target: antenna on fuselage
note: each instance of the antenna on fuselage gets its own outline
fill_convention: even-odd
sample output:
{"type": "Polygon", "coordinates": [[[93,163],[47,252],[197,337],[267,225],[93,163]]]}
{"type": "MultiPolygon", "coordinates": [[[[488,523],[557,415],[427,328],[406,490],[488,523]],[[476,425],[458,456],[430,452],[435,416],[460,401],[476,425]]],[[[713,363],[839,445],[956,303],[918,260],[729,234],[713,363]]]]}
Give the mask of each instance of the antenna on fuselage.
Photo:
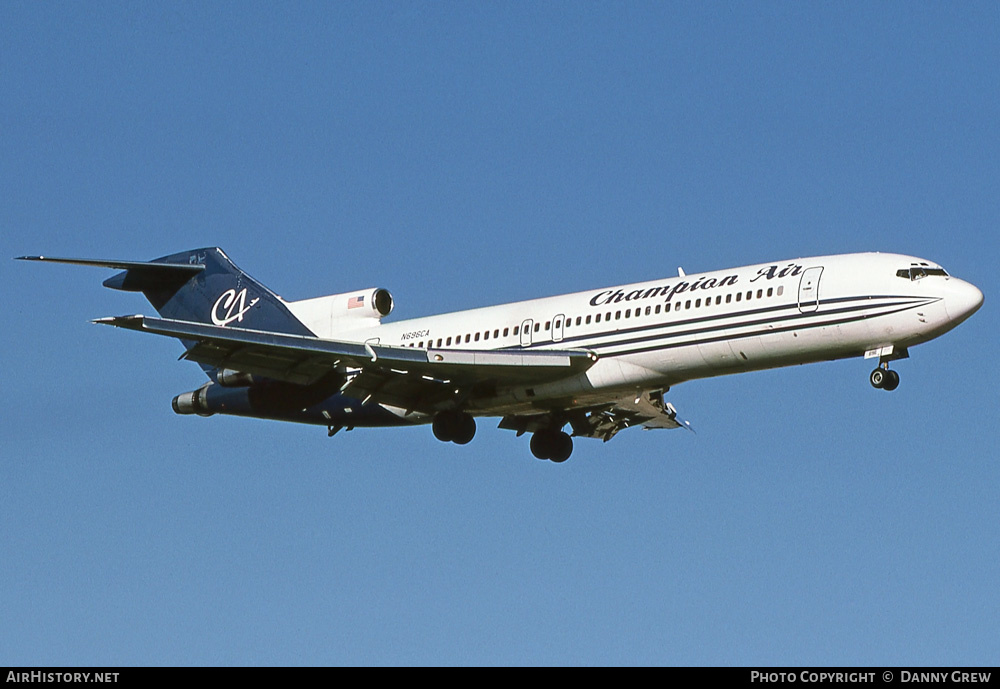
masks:
{"type": "Polygon", "coordinates": [[[686,277],[686,273],[684,272],[683,268],[679,266],[677,270],[678,270],[678,276],[681,277],[686,277]]]}

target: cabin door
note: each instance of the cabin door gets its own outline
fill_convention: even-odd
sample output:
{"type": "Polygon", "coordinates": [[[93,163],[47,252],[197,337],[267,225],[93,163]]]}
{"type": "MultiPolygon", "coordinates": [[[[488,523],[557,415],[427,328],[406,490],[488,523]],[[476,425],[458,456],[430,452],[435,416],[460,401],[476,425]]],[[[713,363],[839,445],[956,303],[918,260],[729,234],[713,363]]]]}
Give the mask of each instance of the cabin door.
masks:
{"type": "Polygon", "coordinates": [[[819,290],[820,278],[823,271],[823,266],[807,268],[802,275],[800,281],[798,300],[799,310],[803,313],[812,312],[818,310],[819,298],[819,290]]]}
{"type": "Polygon", "coordinates": [[[521,324],[520,337],[520,343],[522,347],[529,347],[532,343],[532,333],[531,331],[533,323],[532,319],[527,319],[521,324]]]}
{"type": "Polygon", "coordinates": [[[557,314],[553,320],[552,338],[554,342],[562,341],[564,336],[564,324],[565,318],[564,314],[557,314]]]}

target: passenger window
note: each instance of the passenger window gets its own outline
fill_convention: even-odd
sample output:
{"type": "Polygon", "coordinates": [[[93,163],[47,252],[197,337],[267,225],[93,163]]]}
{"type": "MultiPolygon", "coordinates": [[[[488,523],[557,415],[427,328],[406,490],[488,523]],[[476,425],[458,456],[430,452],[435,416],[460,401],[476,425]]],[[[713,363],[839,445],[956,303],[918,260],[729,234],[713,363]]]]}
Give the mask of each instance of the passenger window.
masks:
{"type": "Polygon", "coordinates": [[[685,303],[685,309],[690,309],[691,307],[691,302],[690,300],[686,300],[685,303]]]}
{"type": "Polygon", "coordinates": [[[484,334],[484,341],[490,339],[490,335],[489,331],[485,331],[484,334]]]}
{"type": "Polygon", "coordinates": [[[465,342],[468,343],[470,342],[470,334],[466,334],[465,337],[465,342]]]}
{"type": "Polygon", "coordinates": [[[727,294],[726,297],[726,302],[727,304],[731,303],[732,296],[731,294],[727,294]]]}
{"type": "Polygon", "coordinates": [[[695,300],[695,306],[696,308],[701,306],[701,299],[699,298],[695,300]]]}
{"type": "Polygon", "coordinates": [[[779,286],[777,290],[777,295],[780,296],[782,295],[784,290],[783,286],[779,286]]]}
{"type": "Polygon", "coordinates": [[[546,321],[545,326],[545,330],[548,331],[550,330],[551,325],[551,321],[546,321]]]}
{"type": "Polygon", "coordinates": [[[742,292],[740,292],[736,294],[736,301],[739,302],[742,300],[742,292]]]}
{"type": "Polygon", "coordinates": [[[439,349],[442,345],[442,339],[440,338],[438,338],[436,347],[437,346],[439,349]]]}
{"type": "Polygon", "coordinates": [[[474,335],[474,341],[477,342],[480,340],[480,333],[478,332],[477,331],[474,335]]]}
{"type": "Polygon", "coordinates": [[[540,323],[537,323],[537,321],[534,325],[534,332],[539,332],[540,328],[540,323]]]}
{"type": "MultiPolygon", "coordinates": [[[[581,325],[582,317],[576,317],[575,324],[576,326],[580,326],[581,325]]],[[[588,321],[589,323],[589,319],[588,317],[588,321]]]]}
{"type": "Polygon", "coordinates": [[[616,312],[615,316],[615,320],[620,320],[622,312],[620,310],[616,312]]]}
{"type": "Polygon", "coordinates": [[[719,296],[716,297],[716,305],[720,305],[721,303],[722,298],[720,294],[719,296]]]}
{"type": "Polygon", "coordinates": [[[509,328],[504,328],[503,331],[503,336],[506,337],[508,336],[509,332],[509,328]]]}
{"type": "Polygon", "coordinates": [[[515,336],[519,335],[519,326],[515,326],[513,329],[513,335],[515,336]]]}
{"type": "Polygon", "coordinates": [[[758,299],[762,298],[763,291],[762,289],[758,289],[757,291],[756,298],[758,299]]]}
{"type": "Polygon", "coordinates": [[[631,314],[631,309],[627,309],[625,312],[625,318],[629,318],[631,314]]]}
{"type": "Polygon", "coordinates": [[[773,296],[773,288],[768,288],[767,293],[768,298],[773,296]]]}
{"type": "Polygon", "coordinates": [[[446,341],[446,346],[451,346],[452,342],[452,337],[448,337],[446,341]]]}
{"type": "Polygon", "coordinates": [[[660,314],[661,310],[661,305],[657,304],[655,308],[655,314],[660,314]]]}
{"type": "Polygon", "coordinates": [[[497,339],[499,336],[499,329],[495,329],[493,335],[494,339],[497,339]]]}
{"type": "Polygon", "coordinates": [[[601,314],[596,314],[596,323],[600,323],[601,321],[601,314]]]}

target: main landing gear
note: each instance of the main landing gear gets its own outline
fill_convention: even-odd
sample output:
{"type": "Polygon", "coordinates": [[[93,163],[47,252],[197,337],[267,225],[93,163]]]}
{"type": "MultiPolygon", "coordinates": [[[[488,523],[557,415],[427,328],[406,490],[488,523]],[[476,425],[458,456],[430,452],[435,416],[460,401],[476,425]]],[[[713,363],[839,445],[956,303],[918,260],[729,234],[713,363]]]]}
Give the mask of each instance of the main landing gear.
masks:
{"type": "Polygon", "coordinates": [[[566,433],[555,428],[536,431],[532,435],[530,442],[530,448],[533,455],[540,460],[548,460],[558,463],[566,461],[572,453],[573,447],[572,438],[566,433]]]}
{"type": "Polygon", "coordinates": [[[870,375],[870,382],[873,387],[890,391],[894,390],[898,387],[900,380],[898,373],[889,369],[886,364],[885,368],[880,367],[872,371],[870,375]]]}
{"type": "Polygon", "coordinates": [[[460,445],[464,445],[470,442],[475,435],[476,427],[474,418],[467,413],[455,411],[445,411],[437,414],[434,418],[432,428],[435,437],[443,442],[453,442],[460,445]]]}

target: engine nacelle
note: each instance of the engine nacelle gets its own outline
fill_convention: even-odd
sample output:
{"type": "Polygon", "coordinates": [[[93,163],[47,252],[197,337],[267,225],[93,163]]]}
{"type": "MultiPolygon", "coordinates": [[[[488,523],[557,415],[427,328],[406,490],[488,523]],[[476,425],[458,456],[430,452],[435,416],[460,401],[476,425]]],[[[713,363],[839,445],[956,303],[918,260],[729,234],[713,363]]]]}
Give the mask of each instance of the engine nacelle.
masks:
{"type": "MultiPolygon", "coordinates": [[[[319,403],[336,394],[344,382],[344,376],[332,370],[329,374],[309,385],[302,385],[265,379],[255,380],[251,386],[225,386],[219,383],[209,382],[196,390],[178,395],[171,402],[176,414],[207,416],[222,414],[294,420],[303,420],[302,411],[319,403]]],[[[230,371],[235,376],[246,375],[230,371]]]]}
{"type": "Polygon", "coordinates": [[[389,291],[381,288],[369,288],[362,290],[292,302],[284,302],[291,313],[319,337],[329,339],[335,339],[337,333],[377,325],[383,317],[391,313],[393,306],[393,299],[389,291]]]}
{"type": "Polygon", "coordinates": [[[229,369],[222,369],[216,375],[218,383],[224,387],[248,387],[254,384],[256,381],[255,377],[249,374],[229,369]]]}
{"type": "Polygon", "coordinates": [[[211,416],[214,412],[209,410],[206,404],[205,396],[208,390],[213,384],[209,383],[196,390],[181,394],[173,398],[172,403],[172,407],[175,413],[183,415],[194,414],[205,417],[211,416]]]}

